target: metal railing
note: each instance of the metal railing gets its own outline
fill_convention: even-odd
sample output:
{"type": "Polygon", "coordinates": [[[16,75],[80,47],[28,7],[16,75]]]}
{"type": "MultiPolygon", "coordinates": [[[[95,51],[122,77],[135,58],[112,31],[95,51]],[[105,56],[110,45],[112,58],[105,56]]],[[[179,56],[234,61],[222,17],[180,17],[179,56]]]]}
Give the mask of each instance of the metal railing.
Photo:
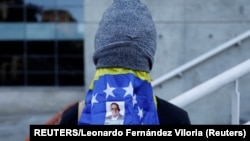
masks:
{"type": "Polygon", "coordinates": [[[199,85],[191,89],[172,99],[169,102],[179,106],[182,107],[186,106],[191,103],[209,94],[210,94],[216,90],[234,81],[236,82],[235,85],[236,90],[234,94],[232,96],[232,119],[231,123],[234,124],[239,124],[240,119],[239,121],[240,105],[239,107],[240,99],[240,94],[238,91],[238,79],[244,75],[250,72],[250,59],[249,59],[230,69],[199,85]]]}
{"type": "Polygon", "coordinates": [[[235,45],[240,44],[241,42],[249,37],[250,37],[250,30],[248,30],[248,31],[228,41],[212,50],[204,54],[189,62],[181,66],[166,74],[160,77],[153,80],[152,85],[154,87],[155,87],[172,78],[181,74],[185,71],[191,68],[208,59],[229,48],[234,46],[235,45]]]}
{"type": "MultiPolygon", "coordinates": [[[[207,95],[227,84],[231,82],[235,81],[235,92],[232,96],[232,116],[231,123],[234,124],[239,124],[240,104],[240,94],[238,90],[238,79],[247,73],[250,72],[250,60],[246,61],[211,79],[178,96],[169,101],[170,102],[181,107],[183,107],[206,95],[207,95]]],[[[210,51],[185,64],[180,67],[152,81],[152,87],[155,87],[168,80],[176,76],[181,74],[185,71],[212,57],[225,50],[233,46],[238,44],[239,45],[244,40],[250,37],[250,30],[248,30],[248,31],[230,40],[210,51]]],[[[246,123],[248,125],[250,121],[246,123]]]]}
{"type": "Polygon", "coordinates": [[[250,125],[250,121],[249,121],[245,123],[243,124],[245,125],[250,125]]]}

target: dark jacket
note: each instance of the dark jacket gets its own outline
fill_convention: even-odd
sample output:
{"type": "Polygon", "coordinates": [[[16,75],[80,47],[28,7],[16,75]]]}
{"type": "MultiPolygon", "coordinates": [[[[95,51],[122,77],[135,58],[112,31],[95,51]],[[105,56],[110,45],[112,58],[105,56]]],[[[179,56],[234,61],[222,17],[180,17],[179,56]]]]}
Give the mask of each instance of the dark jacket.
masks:
{"type": "MultiPolygon", "coordinates": [[[[188,113],[183,109],[179,107],[160,98],[156,96],[156,101],[157,109],[160,125],[191,125],[191,124],[188,113]]],[[[72,106],[63,112],[59,125],[77,125],[78,123],[78,104],[80,103],[76,103],[76,104],[72,106]]]]}
{"type": "Polygon", "coordinates": [[[158,97],[156,95],[157,104],[157,108],[158,116],[160,123],[160,125],[189,125],[191,124],[188,113],[183,109],[158,97]]]}

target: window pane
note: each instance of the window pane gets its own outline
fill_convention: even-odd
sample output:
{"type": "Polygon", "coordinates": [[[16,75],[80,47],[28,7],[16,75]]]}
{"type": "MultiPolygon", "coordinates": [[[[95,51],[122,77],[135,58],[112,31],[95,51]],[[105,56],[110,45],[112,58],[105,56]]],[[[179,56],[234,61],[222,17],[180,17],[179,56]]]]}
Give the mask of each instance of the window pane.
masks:
{"type": "Polygon", "coordinates": [[[57,6],[63,6],[61,5],[66,6],[64,5],[69,6],[74,6],[83,7],[83,0],[57,0],[56,3],[57,1],[57,6]]]}
{"type": "Polygon", "coordinates": [[[59,71],[82,71],[83,69],[83,59],[81,55],[80,57],[74,56],[68,56],[66,57],[59,57],[59,71]]]}
{"type": "Polygon", "coordinates": [[[57,38],[55,36],[55,24],[53,23],[38,23],[40,24],[34,23],[27,23],[26,26],[26,34],[27,40],[49,40],[57,38]]]}
{"type": "Polygon", "coordinates": [[[79,27],[80,25],[72,23],[59,23],[61,24],[57,24],[56,28],[57,26],[56,34],[58,39],[60,40],[71,39],[71,40],[74,39],[81,39],[81,40],[83,39],[83,35],[81,27],[79,27]]]}
{"type": "Polygon", "coordinates": [[[42,73],[29,73],[28,78],[28,85],[33,86],[48,86],[55,85],[55,81],[54,74],[52,73],[46,73],[48,74],[42,73]]]}
{"type": "Polygon", "coordinates": [[[0,22],[20,22],[24,21],[24,9],[22,4],[18,4],[14,5],[16,4],[6,3],[1,3],[0,1],[0,9],[1,7],[0,12],[1,16],[0,17],[0,22]]]}
{"type": "Polygon", "coordinates": [[[56,2],[55,0],[24,0],[25,2],[25,4],[33,4],[39,6],[54,6],[55,8],[56,2]]]}
{"type": "Polygon", "coordinates": [[[6,57],[0,56],[0,86],[3,85],[23,85],[24,83],[23,63],[23,57],[21,56],[4,56],[6,57]]]}
{"type": "Polygon", "coordinates": [[[24,48],[24,42],[22,41],[0,41],[0,86],[11,85],[9,86],[14,86],[23,85],[24,83],[24,70],[23,72],[24,66],[23,58],[24,48]]]}
{"type": "Polygon", "coordinates": [[[8,71],[0,73],[1,82],[0,83],[0,87],[3,86],[24,86],[24,74],[21,72],[17,72],[14,74],[8,71]]]}
{"type": "Polygon", "coordinates": [[[9,56],[16,55],[20,55],[22,56],[24,52],[24,42],[22,41],[0,41],[0,56],[9,56]]]}
{"type": "Polygon", "coordinates": [[[25,21],[28,22],[37,22],[41,21],[41,15],[42,7],[41,7],[37,5],[29,4],[25,6],[26,11],[25,12],[25,19],[26,17],[25,21]]]}
{"type": "Polygon", "coordinates": [[[55,41],[51,40],[53,41],[28,41],[27,44],[27,54],[30,55],[54,55],[55,53],[55,41]]]}
{"type": "Polygon", "coordinates": [[[58,41],[58,52],[59,56],[64,55],[78,55],[83,56],[84,52],[83,51],[83,46],[84,42],[81,40],[73,40],[65,41],[61,40],[63,41],[58,41]]]}
{"type": "Polygon", "coordinates": [[[22,23],[0,23],[0,40],[24,40],[25,38],[25,25],[22,23]]]}
{"type": "Polygon", "coordinates": [[[81,73],[60,73],[59,78],[59,86],[82,86],[84,85],[83,78],[83,74],[81,73]]]}
{"type": "Polygon", "coordinates": [[[55,70],[55,61],[54,56],[43,56],[33,55],[28,57],[28,68],[29,72],[32,71],[36,71],[40,72],[43,71],[47,71],[54,72],[55,70]]]}
{"type": "MultiPolygon", "coordinates": [[[[79,22],[83,22],[83,9],[80,7],[75,7],[64,6],[56,8],[58,9],[58,11],[62,10],[66,12],[67,12],[68,16],[70,16],[72,20],[70,21],[79,22]]],[[[59,12],[58,14],[60,14],[59,12]]]]}

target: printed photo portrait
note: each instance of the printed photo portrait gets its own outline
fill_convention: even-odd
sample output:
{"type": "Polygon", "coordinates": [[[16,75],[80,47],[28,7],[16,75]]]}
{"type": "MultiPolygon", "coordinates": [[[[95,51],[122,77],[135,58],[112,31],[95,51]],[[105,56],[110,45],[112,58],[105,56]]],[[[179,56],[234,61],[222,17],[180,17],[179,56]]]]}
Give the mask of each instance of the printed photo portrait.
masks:
{"type": "Polygon", "coordinates": [[[114,101],[110,102],[106,102],[106,112],[107,110],[106,115],[105,124],[110,125],[122,125],[124,120],[125,107],[124,109],[124,107],[125,105],[123,101],[122,102],[120,101],[114,101]]]}

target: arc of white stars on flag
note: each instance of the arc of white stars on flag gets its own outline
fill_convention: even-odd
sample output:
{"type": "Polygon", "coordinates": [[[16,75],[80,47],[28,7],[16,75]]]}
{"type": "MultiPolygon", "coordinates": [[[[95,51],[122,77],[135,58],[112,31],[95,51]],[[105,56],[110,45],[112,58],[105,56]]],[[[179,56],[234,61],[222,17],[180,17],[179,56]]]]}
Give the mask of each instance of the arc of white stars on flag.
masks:
{"type": "MultiPolygon", "coordinates": [[[[124,95],[124,97],[129,96],[127,95],[131,95],[133,104],[133,107],[137,102],[136,95],[133,95],[133,87],[131,82],[130,82],[128,87],[126,87],[122,88],[126,91],[124,95]]],[[[106,94],[106,98],[107,100],[108,96],[112,96],[115,97],[115,93],[114,95],[113,90],[117,89],[114,87],[110,87],[109,83],[107,83],[107,87],[104,91],[106,94]]],[[[97,94],[97,93],[93,95],[91,100],[92,108],[95,103],[100,103],[96,100],[97,94]]],[[[138,105],[138,114],[137,114],[140,118],[140,120],[143,116],[143,109],[141,109],[138,105]]]]}

